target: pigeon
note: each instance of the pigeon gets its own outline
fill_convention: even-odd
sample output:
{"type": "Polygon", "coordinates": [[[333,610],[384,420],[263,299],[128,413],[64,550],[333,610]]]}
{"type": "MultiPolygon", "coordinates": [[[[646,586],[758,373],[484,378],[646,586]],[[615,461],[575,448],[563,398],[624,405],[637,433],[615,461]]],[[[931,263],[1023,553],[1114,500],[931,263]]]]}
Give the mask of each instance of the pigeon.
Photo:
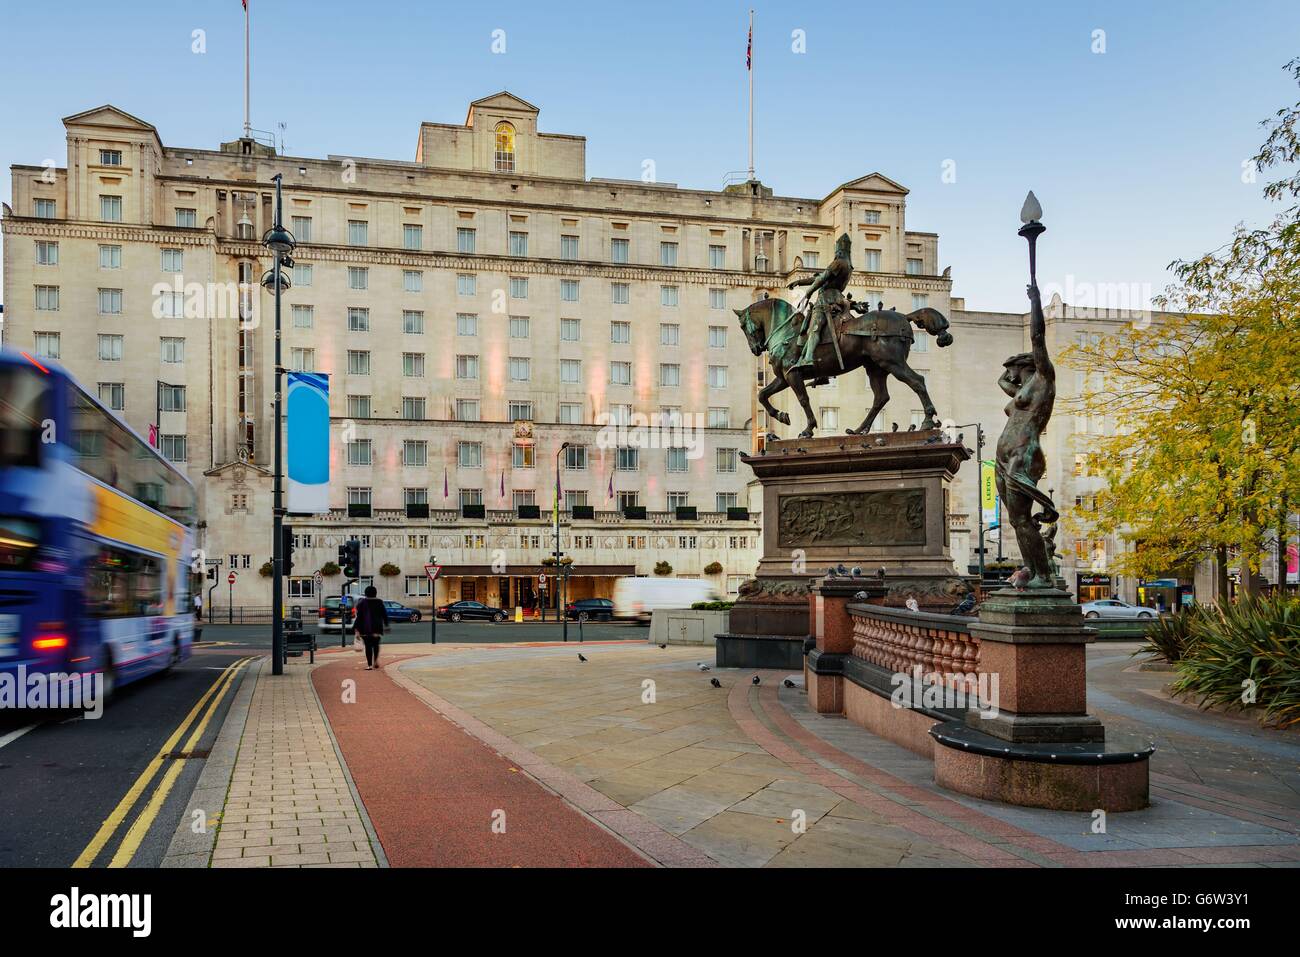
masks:
{"type": "Polygon", "coordinates": [[[848,575],[848,570],[843,563],[839,563],[836,567],[835,571],[838,575],[842,577],[848,575]]]}
{"type": "Polygon", "coordinates": [[[666,649],[668,644],[664,643],[657,646],[661,649],[666,649]]]}
{"type": "Polygon", "coordinates": [[[899,427],[897,422],[891,422],[891,432],[897,432],[899,427]]]}
{"type": "Polygon", "coordinates": [[[834,566],[827,567],[826,577],[836,577],[836,570],[834,566]]]}
{"type": "Polygon", "coordinates": [[[886,444],[886,440],[882,437],[878,437],[875,441],[875,446],[883,446],[886,444]]]}
{"type": "Polygon", "coordinates": [[[1008,584],[1018,590],[1024,591],[1031,577],[1030,569],[1026,566],[1023,566],[1012,574],[1008,580],[1008,584]]]}
{"type": "Polygon", "coordinates": [[[715,677],[710,680],[710,685],[715,688],[721,688],[721,684],[719,680],[715,677]]]}
{"type": "Polygon", "coordinates": [[[854,594],[853,599],[856,602],[862,602],[867,600],[869,596],[866,591],[859,591],[854,594]]]}
{"type": "Polygon", "coordinates": [[[882,565],[877,572],[877,576],[880,581],[884,582],[886,575],[886,568],[882,565]]]}
{"type": "Polygon", "coordinates": [[[787,678],[783,680],[783,686],[786,688],[795,688],[795,683],[791,679],[787,678]]]}
{"type": "Polygon", "coordinates": [[[851,573],[853,577],[861,577],[862,573],[862,570],[860,566],[855,566],[851,569],[851,573]]]}
{"type": "Polygon", "coordinates": [[[698,670],[702,672],[707,672],[711,670],[710,667],[702,662],[696,664],[698,669],[698,670]]]}
{"type": "Polygon", "coordinates": [[[754,675],[751,681],[752,685],[759,685],[761,680],[759,675],[754,675]]]}
{"type": "Polygon", "coordinates": [[[909,424],[908,432],[912,432],[916,430],[916,424],[914,423],[910,425],[909,424]]]}
{"type": "Polygon", "coordinates": [[[964,433],[959,433],[956,439],[956,443],[960,445],[964,445],[964,433]]]}
{"type": "Polygon", "coordinates": [[[589,660],[585,657],[585,656],[580,653],[578,653],[578,658],[580,662],[585,662],[589,660]]]}
{"type": "Polygon", "coordinates": [[[807,454],[807,450],[802,447],[797,447],[796,452],[800,454],[807,454]]]}

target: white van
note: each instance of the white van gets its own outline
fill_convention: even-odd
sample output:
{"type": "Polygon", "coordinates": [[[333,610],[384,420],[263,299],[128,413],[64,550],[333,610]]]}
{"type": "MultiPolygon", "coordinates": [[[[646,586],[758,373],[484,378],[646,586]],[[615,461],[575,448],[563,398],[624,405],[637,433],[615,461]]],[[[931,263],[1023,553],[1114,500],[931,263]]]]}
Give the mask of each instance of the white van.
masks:
{"type": "Polygon", "coordinates": [[[689,609],[693,603],[719,600],[717,590],[707,580],[695,579],[652,577],[621,578],[616,584],[613,597],[615,618],[632,619],[648,624],[655,609],[689,609]]]}

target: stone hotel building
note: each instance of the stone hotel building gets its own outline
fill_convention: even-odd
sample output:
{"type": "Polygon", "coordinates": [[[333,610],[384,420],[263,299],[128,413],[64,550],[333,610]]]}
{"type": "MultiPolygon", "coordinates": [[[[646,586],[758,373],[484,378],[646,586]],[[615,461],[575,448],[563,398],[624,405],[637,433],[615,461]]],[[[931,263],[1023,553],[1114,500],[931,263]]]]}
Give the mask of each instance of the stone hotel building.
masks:
{"type": "MultiPolygon", "coordinates": [[[[768,423],[753,398],[767,371],[750,353],[732,312],[829,262],[837,235],[853,239],[853,296],[908,310],[927,304],[949,315],[956,343],[940,351],[919,332],[912,359],[951,424],[982,423],[992,446],[1002,422],[1001,361],[1028,348],[1026,315],[967,311],[938,255],[938,236],[906,229],[906,189],[877,172],[836,187],[821,199],[778,196],[756,180],[713,190],[587,176],[584,137],[539,131],[537,107],[505,91],[471,103],[463,124],[421,123],[413,160],[284,157],[270,144],[242,138],[211,149],[166,146],[151,124],[109,105],[66,117],[67,166],[23,165],[12,169],[12,205],[3,209],[5,344],[60,363],[143,436],[157,421],[161,451],[186,470],[200,492],[201,548],[220,573],[211,608],[219,614],[227,603],[226,571],[236,570],[235,605],[269,606],[270,582],[258,572],[270,558],[273,365],[272,296],[257,284],[271,262],[259,241],[273,219],[273,175],[283,175],[285,222],[299,241],[283,308],[283,366],[329,374],[331,397],[331,511],[291,519],[296,541],[288,600],[311,606],[319,596],[312,576],[353,535],[362,541],[362,572],[386,596],[427,607],[432,597],[421,567],[434,555],[443,567],[436,600],[471,598],[509,606],[533,604],[553,541],[551,512],[558,462],[563,551],[574,560],[571,597],[609,595],[618,576],[651,574],[665,561],[675,576],[704,577],[731,594],[757,565],[761,518],[741,453],[802,428],[802,414],[788,392],[778,398],[795,424],[768,423]]],[[[1095,481],[1087,475],[1086,436],[1105,425],[1058,414],[1048,434],[1049,487],[1085,521],[1095,481]]],[[[812,393],[823,429],[833,432],[858,424],[870,400],[865,378],[858,372],[812,393]]],[[[954,557],[962,572],[975,561],[977,481],[973,461],[954,486],[950,532],[954,557]]],[[[1116,310],[1071,309],[1054,298],[1048,321],[1052,350],[1132,320],[1116,310]]],[[[1064,574],[1072,585],[1103,572],[1116,542],[1063,534],[1064,574]]],[[[891,381],[892,398],[877,427],[919,423],[920,405],[903,385],[891,381]]],[[[1082,384],[1061,371],[1062,403],[1082,384]]],[[[323,591],[336,593],[342,578],[326,578],[323,591]]],[[[974,449],[975,428],[956,428],[974,449]]]]}

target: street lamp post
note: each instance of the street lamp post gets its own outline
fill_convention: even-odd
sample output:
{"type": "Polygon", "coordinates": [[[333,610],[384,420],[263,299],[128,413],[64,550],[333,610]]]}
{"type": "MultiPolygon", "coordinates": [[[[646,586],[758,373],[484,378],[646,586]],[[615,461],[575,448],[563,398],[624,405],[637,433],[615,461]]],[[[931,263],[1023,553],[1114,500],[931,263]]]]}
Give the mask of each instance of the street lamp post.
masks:
{"type": "Polygon", "coordinates": [[[284,664],[284,633],[281,607],[283,602],[283,562],[282,533],[284,513],[282,476],[283,468],[282,403],[281,312],[282,293],[289,285],[288,276],[283,273],[283,268],[296,245],[294,238],[284,227],[282,221],[282,176],[278,172],[274,177],[276,196],[273,227],[264,235],[262,242],[273,254],[272,271],[263,277],[262,284],[272,290],[274,295],[274,413],[273,518],[273,608],[272,675],[282,675],[284,664]]]}
{"type": "Polygon", "coordinates": [[[569,446],[569,442],[565,441],[561,445],[556,455],[554,500],[553,504],[555,535],[555,564],[556,580],[554,584],[557,616],[562,620],[563,641],[567,642],[567,615],[561,607],[561,596],[560,577],[561,573],[560,516],[559,498],[561,493],[560,476],[560,457],[569,446]]]}
{"type": "Polygon", "coordinates": [[[976,428],[977,450],[977,476],[978,474],[976,508],[978,520],[978,553],[979,587],[982,591],[985,571],[985,529],[983,517],[983,490],[982,451],[985,439],[982,427],[979,423],[968,423],[968,424],[953,426],[954,430],[972,427],[976,428]]]}

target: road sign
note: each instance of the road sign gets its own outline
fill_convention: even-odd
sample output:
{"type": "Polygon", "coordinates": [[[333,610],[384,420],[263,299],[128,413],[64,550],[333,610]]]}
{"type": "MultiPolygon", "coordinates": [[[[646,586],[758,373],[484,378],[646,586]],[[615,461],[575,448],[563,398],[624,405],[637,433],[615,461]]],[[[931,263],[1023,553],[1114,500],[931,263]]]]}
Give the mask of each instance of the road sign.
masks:
{"type": "Polygon", "coordinates": [[[539,586],[544,587],[547,581],[547,577],[545,573],[539,573],[538,580],[539,586]]]}
{"type": "Polygon", "coordinates": [[[229,572],[227,579],[229,585],[233,585],[235,582],[237,577],[237,573],[233,570],[229,572]]]}
{"type": "Polygon", "coordinates": [[[437,578],[441,570],[441,566],[436,564],[426,564],[423,566],[427,576],[428,576],[431,581],[436,581],[437,578]]]}

